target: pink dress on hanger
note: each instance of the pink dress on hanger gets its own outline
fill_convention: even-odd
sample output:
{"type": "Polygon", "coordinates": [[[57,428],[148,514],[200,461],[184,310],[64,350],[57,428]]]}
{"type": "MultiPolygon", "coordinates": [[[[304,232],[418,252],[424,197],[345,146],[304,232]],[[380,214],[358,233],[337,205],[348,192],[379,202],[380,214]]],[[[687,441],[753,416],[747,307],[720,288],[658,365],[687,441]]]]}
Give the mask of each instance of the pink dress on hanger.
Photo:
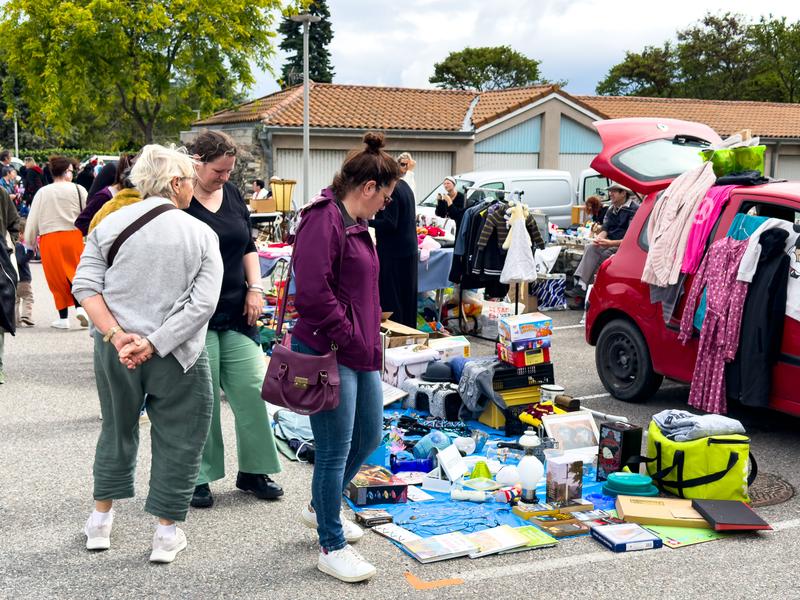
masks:
{"type": "Polygon", "coordinates": [[[727,410],[725,383],[725,363],[730,362],[735,358],[738,347],[742,315],[749,283],[737,280],[738,269],[748,244],[747,240],[740,241],[725,237],[712,244],[693,281],[682,315],[679,340],[684,346],[692,336],[694,315],[697,302],[704,288],[706,289],[707,309],[700,336],[695,369],[693,374],[689,399],[689,405],[712,413],[725,414],[727,410]]]}

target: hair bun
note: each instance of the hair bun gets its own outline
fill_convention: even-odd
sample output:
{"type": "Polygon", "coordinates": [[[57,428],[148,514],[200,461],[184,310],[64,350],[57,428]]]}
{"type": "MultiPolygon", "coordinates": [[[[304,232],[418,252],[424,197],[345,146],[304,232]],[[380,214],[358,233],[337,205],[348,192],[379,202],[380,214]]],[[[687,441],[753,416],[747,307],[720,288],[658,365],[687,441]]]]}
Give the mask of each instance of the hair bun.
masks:
{"type": "Polygon", "coordinates": [[[363,137],[363,141],[367,147],[367,151],[378,154],[385,145],[385,139],[383,133],[377,132],[366,132],[363,137]]]}

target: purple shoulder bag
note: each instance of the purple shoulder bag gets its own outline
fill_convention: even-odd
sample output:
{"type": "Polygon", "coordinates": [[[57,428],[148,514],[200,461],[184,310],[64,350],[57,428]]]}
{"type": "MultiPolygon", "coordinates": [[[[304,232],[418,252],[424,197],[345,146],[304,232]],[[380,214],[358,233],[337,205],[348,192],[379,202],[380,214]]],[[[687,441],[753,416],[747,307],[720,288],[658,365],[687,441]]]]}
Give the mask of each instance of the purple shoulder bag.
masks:
{"type": "MultiPolygon", "coordinates": [[[[271,357],[262,388],[261,395],[264,400],[270,403],[287,409],[298,414],[309,415],[323,411],[335,409],[339,403],[339,390],[340,380],[336,355],[337,347],[335,343],[331,343],[331,351],[321,356],[303,354],[291,350],[291,337],[287,332],[273,348],[271,357]]],[[[294,252],[289,264],[289,269],[278,318],[276,335],[281,336],[292,272],[294,257],[294,252]]],[[[338,282],[341,281],[341,269],[343,261],[340,256],[338,282]]],[[[343,230],[342,252],[346,241],[346,234],[343,230]]]]}

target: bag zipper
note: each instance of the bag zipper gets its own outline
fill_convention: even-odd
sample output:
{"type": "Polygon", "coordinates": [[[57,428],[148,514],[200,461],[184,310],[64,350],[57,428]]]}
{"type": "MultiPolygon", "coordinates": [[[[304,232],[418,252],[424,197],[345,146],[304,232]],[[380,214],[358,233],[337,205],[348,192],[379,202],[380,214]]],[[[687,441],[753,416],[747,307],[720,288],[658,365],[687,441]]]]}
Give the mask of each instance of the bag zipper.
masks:
{"type": "Polygon", "coordinates": [[[750,443],[750,439],[746,438],[739,440],[721,439],[708,437],[707,445],[716,444],[741,444],[750,443]]]}

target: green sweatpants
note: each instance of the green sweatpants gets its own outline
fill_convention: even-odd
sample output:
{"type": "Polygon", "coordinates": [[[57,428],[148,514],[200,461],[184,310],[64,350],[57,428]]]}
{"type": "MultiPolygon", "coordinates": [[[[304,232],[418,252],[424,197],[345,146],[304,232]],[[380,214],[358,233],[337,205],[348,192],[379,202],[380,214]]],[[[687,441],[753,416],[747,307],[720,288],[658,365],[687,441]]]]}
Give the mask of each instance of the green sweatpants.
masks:
{"type": "Polygon", "coordinates": [[[94,461],[94,498],[99,501],[134,497],[134,476],[139,440],[139,414],[146,393],[147,397],[147,413],[150,421],[152,459],[149,491],[145,506],[146,511],[158,517],[178,521],[185,520],[200,465],[201,455],[211,420],[213,398],[208,357],[205,350],[187,373],[172,355],[162,358],[155,356],[134,370],[130,370],[120,363],[116,349],[95,332],[94,366],[103,422],[94,461]]]}
{"type": "Polygon", "coordinates": [[[220,416],[220,388],[224,390],[235,419],[239,471],[257,474],[273,474],[281,471],[281,466],[265,403],[260,394],[266,370],[266,365],[261,348],[254,341],[243,334],[233,331],[209,331],[206,338],[206,347],[210,361],[213,389],[213,413],[210,430],[205,445],[197,485],[208,483],[225,477],[224,448],[220,416]]]}

